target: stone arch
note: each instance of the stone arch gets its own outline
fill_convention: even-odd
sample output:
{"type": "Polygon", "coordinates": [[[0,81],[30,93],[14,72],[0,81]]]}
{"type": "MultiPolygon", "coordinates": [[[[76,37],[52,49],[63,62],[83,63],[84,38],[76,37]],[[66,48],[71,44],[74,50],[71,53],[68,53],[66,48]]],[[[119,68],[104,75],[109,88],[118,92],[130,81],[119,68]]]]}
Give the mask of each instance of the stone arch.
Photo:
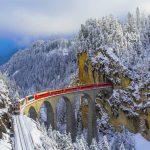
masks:
{"type": "MultiPolygon", "coordinates": [[[[51,103],[48,101],[44,101],[41,105],[40,107],[40,112],[42,107],[43,105],[44,109],[44,110],[46,114],[46,119],[44,123],[45,123],[47,130],[48,130],[51,124],[52,129],[54,129],[54,113],[51,103]]],[[[41,116],[41,112],[38,113],[40,113],[40,118],[41,116]]]]}
{"type": "Polygon", "coordinates": [[[87,93],[83,93],[82,98],[84,98],[88,100],[88,117],[87,130],[88,128],[87,135],[87,140],[88,144],[91,144],[93,138],[97,138],[95,139],[98,140],[97,137],[97,132],[96,117],[96,111],[95,104],[95,100],[94,96],[93,98],[87,93]]]}
{"type": "Polygon", "coordinates": [[[28,113],[28,117],[29,117],[36,121],[37,117],[37,113],[34,107],[32,105],[29,109],[28,113]]]}
{"type": "MultiPolygon", "coordinates": [[[[75,117],[72,104],[71,100],[66,96],[62,96],[61,98],[65,101],[66,107],[66,129],[67,133],[70,133],[73,141],[75,141],[76,135],[75,119],[75,117]]],[[[60,99],[59,99],[57,103],[58,103],[60,99]]]]}

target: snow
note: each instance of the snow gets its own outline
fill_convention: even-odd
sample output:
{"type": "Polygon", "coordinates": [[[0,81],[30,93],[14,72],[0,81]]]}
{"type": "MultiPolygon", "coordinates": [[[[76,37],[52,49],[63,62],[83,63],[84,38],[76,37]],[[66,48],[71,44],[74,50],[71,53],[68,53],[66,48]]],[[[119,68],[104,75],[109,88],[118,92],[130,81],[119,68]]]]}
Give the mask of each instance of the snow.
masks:
{"type": "Polygon", "coordinates": [[[64,56],[69,54],[69,53],[68,49],[63,49],[63,54],[64,56]]]}
{"type": "Polygon", "coordinates": [[[19,74],[19,70],[16,70],[13,74],[12,76],[14,77],[18,72],[19,74]]]}
{"type": "Polygon", "coordinates": [[[10,143],[6,140],[0,140],[0,149],[3,150],[12,150],[12,147],[10,143]]]}
{"type": "MultiPolygon", "coordinates": [[[[85,140],[83,136],[81,136],[81,139],[77,139],[77,143],[73,143],[75,144],[71,146],[71,143],[65,144],[65,139],[67,143],[68,141],[69,136],[68,138],[66,135],[61,135],[59,132],[55,131],[50,131],[47,133],[43,130],[41,130],[41,126],[39,129],[39,125],[36,122],[29,118],[25,116],[21,116],[21,120],[23,121],[25,126],[26,126],[26,130],[27,130],[31,133],[31,137],[34,145],[34,148],[37,150],[60,150],[61,145],[62,146],[67,146],[71,148],[72,149],[76,149],[85,148],[90,150],[91,147],[91,149],[94,147],[98,149],[104,147],[111,150],[110,145],[110,144],[108,141],[107,136],[102,136],[99,145],[94,141],[93,142],[89,149],[85,142],[85,140]],[[62,143],[57,143],[60,142],[64,142],[64,144],[62,143]],[[49,133],[49,138],[48,136],[49,133]]],[[[134,141],[135,146],[135,150],[149,150],[150,144],[150,142],[145,139],[139,134],[132,134],[132,138],[134,141]]],[[[11,145],[4,141],[1,141],[0,139],[0,148],[3,150],[7,150],[11,149],[11,145]]],[[[125,134],[119,135],[119,134],[117,135],[120,140],[124,137],[127,143],[127,139],[126,139],[130,134],[129,132],[129,135],[124,133],[125,134]]],[[[122,149],[128,145],[124,146],[123,141],[120,146],[122,149]]],[[[112,138],[111,141],[113,143],[113,147],[115,142],[112,138]]],[[[117,140],[117,137],[113,138],[117,140]]],[[[114,135],[115,136],[116,132],[114,135]]]]}
{"type": "Polygon", "coordinates": [[[8,108],[3,108],[1,109],[0,110],[0,116],[3,115],[3,114],[8,112],[8,108]]]}
{"type": "Polygon", "coordinates": [[[8,117],[10,117],[8,112],[10,111],[8,111],[10,108],[10,104],[11,104],[10,100],[9,85],[6,77],[0,73],[0,106],[1,104],[0,113],[0,134],[2,134],[2,139],[0,139],[0,149],[3,150],[8,150],[12,149],[12,146],[10,142],[10,134],[9,136],[10,131],[8,127],[7,129],[7,124],[5,122],[9,121],[8,122],[9,124],[10,118],[8,117]]]}
{"type": "Polygon", "coordinates": [[[110,47],[105,47],[104,50],[105,48],[106,52],[111,58],[119,63],[120,61],[118,57],[116,56],[112,48],[110,47]]]}
{"type": "Polygon", "coordinates": [[[3,81],[3,77],[2,80],[0,77],[0,89],[1,93],[8,93],[7,87],[4,80],[3,81]]]}
{"type": "Polygon", "coordinates": [[[42,147],[41,135],[41,131],[39,131],[35,126],[31,131],[31,137],[32,135],[33,142],[36,148],[37,147],[42,147]]]}
{"type": "Polygon", "coordinates": [[[141,136],[141,134],[136,134],[134,137],[135,142],[135,146],[136,150],[150,150],[150,141],[148,141],[141,136]]]}

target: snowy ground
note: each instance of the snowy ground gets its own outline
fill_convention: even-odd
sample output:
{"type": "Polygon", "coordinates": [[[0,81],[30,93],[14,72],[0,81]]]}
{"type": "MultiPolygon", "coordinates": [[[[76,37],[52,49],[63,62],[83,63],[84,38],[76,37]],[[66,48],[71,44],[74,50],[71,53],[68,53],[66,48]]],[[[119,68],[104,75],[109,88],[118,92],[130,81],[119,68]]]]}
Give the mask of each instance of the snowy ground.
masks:
{"type": "Polygon", "coordinates": [[[135,146],[136,150],[150,150],[150,142],[143,138],[140,134],[136,134],[134,138],[135,138],[135,146]]]}
{"type": "Polygon", "coordinates": [[[2,139],[4,140],[0,140],[0,150],[12,150],[12,146],[11,145],[8,141],[7,139],[2,139]]]}
{"type": "MultiPolygon", "coordinates": [[[[30,140],[31,143],[29,144],[33,144],[33,147],[31,148],[38,150],[58,150],[62,148],[62,146],[65,146],[65,148],[69,148],[69,150],[75,149],[79,150],[86,147],[86,144],[84,146],[81,144],[85,143],[84,140],[84,139],[78,141],[77,143],[71,144],[70,138],[67,137],[69,136],[63,135],[56,131],[53,131],[53,132],[49,130],[48,137],[46,133],[47,131],[45,130],[44,132],[43,130],[36,122],[25,116],[21,115],[19,116],[21,123],[22,121],[22,127],[24,131],[24,136],[27,136],[28,140],[30,140]]],[[[139,134],[136,134],[133,136],[135,145],[135,150],[149,150],[150,144],[150,142],[145,139],[139,134]]],[[[6,140],[0,141],[0,149],[3,150],[7,150],[11,149],[11,145],[7,143],[7,137],[4,139],[6,140]]],[[[28,147],[27,150],[29,150],[28,147]]],[[[17,134],[19,133],[14,133],[17,134]]],[[[90,148],[88,149],[90,150],[90,148]]],[[[21,150],[20,148],[19,150],[21,150]]]]}
{"type": "Polygon", "coordinates": [[[30,131],[31,131],[32,127],[33,126],[28,126],[31,124],[28,124],[28,123],[24,116],[22,115],[15,115],[14,117],[13,115],[14,133],[15,131],[14,136],[14,146],[15,150],[33,150],[34,148],[34,146],[30,131]]]}
{"type": "Polygon", "coordinates": [[[29,118],[25,116],[21,115],[17,116],[14,116],[14,123],[15,139],[14,138],[15,143],[14,144],[15,150],[35,150],[33,149],[40,150],[53,150],[55,149],[57,150],[55,145],[57,145],[55,141],[50,139],[42,132],[39,126],[36,122],[29,118]],[[20,126],[21,129],[22,127],[22,133],[20,133],[21,130],[16,126],[20,126]],[[19,120],[18,122],[19,119],[21,124],[19,124],[19,120]],[[48,143],[45,142],[49,141],[48,142],[48,143]],[[44,146],[46,145],[47,147],[44,146]],[[46,139],[48,138],[48,140],[46,139]],[[52,146],[52,149],[51,148],[52,146]]]}

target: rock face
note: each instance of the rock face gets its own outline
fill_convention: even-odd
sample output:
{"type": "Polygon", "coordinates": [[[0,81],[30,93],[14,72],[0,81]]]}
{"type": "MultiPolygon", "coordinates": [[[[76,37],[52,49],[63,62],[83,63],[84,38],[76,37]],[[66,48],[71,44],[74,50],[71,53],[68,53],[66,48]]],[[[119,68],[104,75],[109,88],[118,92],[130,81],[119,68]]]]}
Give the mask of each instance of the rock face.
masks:
{"type": "Polygon", "coordinates": [[[3,137],[3,133],[8,133],[8,128],[9,130],[11,125],[10,122],[10,117],[7,113],[3,113],[3,114],[0,119],[0,139],[4,138],[3,137]]]}
{"type": "Polygon", "coordinates": [[[107,78],[104,74],[99,73],[92,65],[91,61],[89,60],[88,59],[87,53],[85,52],[81,53],[78,54],[78,58],[79,74],[79,80],[81,84],[89,84],[100,83],[104,83],[109,82],[107,78]]]}
{"type": "Polygon", "coordinates": [[[9,90],[7,85],[7,81],[6,81],[5,77],[2,76],[2,74],[0,74],[0,139],[2,139],[4,135],[9,134],[9,130],[11,126],[11,120],[10,122],[11,114],[10,116],[11,110],[10,110],[11,108],[11,103],[9,94],[9,90]]]}
{"type": "MultiPolygon", "coordinates": [[[[84,84],[97,83],[107,83],[111,82],[115,83],[114,86],[116,88],[118,88],[120,85],[124,89],[130,85],[131,79],[126,75],[125,74],[125,69],[123,73],[123,70],[119,64],[112,59],[112,58],[105,54],[103,54],[101,55],[107,58],[108,58],[109,62],[108,63],[110,64],[107,64],[109,69],[110,73],[107,72],[106,74],[105,70],[103,62],[102,64],[98,61],[99,62],[94,62],[94,60],[90,60],[87,53],[85,52],[83,52],[78,54],[78,59],[79,73],[79,77],[80,83],[84,84]],[[118,83],[119,79],[121,81],[118,83]],[[117,67],[117,71],[116,69],[117,67]]],[[[101,51],[100,51],[96,54],[97,56],[101,54],[101,51]]]]}
{"type": "MultiPolygon", "coordinates": [[[[113,93],[109,97],[105,92],[100,94],[96,100],[97,106],[97,118],[101,120],[103,113],[107,114],[107,119],[108,119],[107,123],[114,127],[117,131],[121,131],[120,126],[123,125],[130,131],[133,133],[141,133],[146,139],[150,140],[150,96],[150,82],[140,84],[130,73],[119,61],[107,53],[107,51],[99,50],[92,56],[88,56],[87,52],[82,52],[78,54],[78,58],[79,76],[78,74],[80,84],[108,83],[112,83],[114,87],[113,93]]],[[[81,110],[84,117],[88,113],[87,106],[83,105],[81,110]]],[[[86,128],[86,119],[82,119],[85,120],[83,124],[86,128]]]]}

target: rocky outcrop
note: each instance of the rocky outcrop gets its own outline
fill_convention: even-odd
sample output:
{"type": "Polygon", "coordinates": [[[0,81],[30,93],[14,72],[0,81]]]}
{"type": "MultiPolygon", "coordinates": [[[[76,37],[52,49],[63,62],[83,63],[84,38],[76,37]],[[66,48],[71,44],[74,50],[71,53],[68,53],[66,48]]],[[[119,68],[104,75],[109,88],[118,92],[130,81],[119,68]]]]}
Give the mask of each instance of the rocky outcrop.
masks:
{"type": "MultiPolygon", "coordinates": [[[[89,53],[85,52],[85,51],[78,54],[78,62],[79,72],[78,76],[80,84],[111,83],[113,84],[114,88],[113,92],[109,98],[105,93],[100,93],[96,101],[97,103],[97,117],[98,119],[102,117],[103,113],[107,113],[107,119],[108,119],[107,123],[114,127],[117,131],[121,131],[120,126],[123,125],[130,131],[133,133],[141,133],[146,139],[150,140],[150,96],[150,82],[140,84],[137,79],[130,72],[127,68],[123,66],[117,57],[113,55],[110,51],[100,49],[93,54],[95,55],[89,56],[89,53]]],[[[81,110],[85,120],[83,124],[86,124],[86,116],[88,111],[86,106],[81,106],[83,107],[81,110]]]]}
{"type": "MultiPolygon", "coordinates": [[[[10,134],[11,124],[11,106],[10,95],[8,85],[7,79],[1,74],[0,75],[0,139],[5,139],[7,135],[7,139],[8,138],[10,134]]],[[[9,140],[6,142],[10,142],[9,140]]]]}
{"type": "Polygon", "coordinates": [[[123,66],[119,65],[119,62],[117,62],[108,55],[105,54],[100,51],[96,53],[96,55],[95,60],[89,58],[87,52],[78,53],[78,57],[79,75],[79,79],[81,84],[100,83],[107,83],[111,82],[114,83],[114,87],[117,88],[120,86],[124,89],[129,86],[130,83],[132,79],[128,77],[128,76],[125,72],[126,70],[121,67],[123,66]],[[100,62],[98,59],[98,58],[101,59],[97,56],[102,56],[103,58],[107,58],[108,62],[107,61],[107,66],[105,66],[104,62],[100,62]],[[106,70],[107,69],[109,70],[106,70]]]}
{"type": "Polygon", "coordinates": [[[11,125],[10,115],[7,113],[3,113],[3,114],[0,118],[0,139],[4,138],[3,137],[3,133],[9,133],[8,130],[10,129],[11,125]]]}

